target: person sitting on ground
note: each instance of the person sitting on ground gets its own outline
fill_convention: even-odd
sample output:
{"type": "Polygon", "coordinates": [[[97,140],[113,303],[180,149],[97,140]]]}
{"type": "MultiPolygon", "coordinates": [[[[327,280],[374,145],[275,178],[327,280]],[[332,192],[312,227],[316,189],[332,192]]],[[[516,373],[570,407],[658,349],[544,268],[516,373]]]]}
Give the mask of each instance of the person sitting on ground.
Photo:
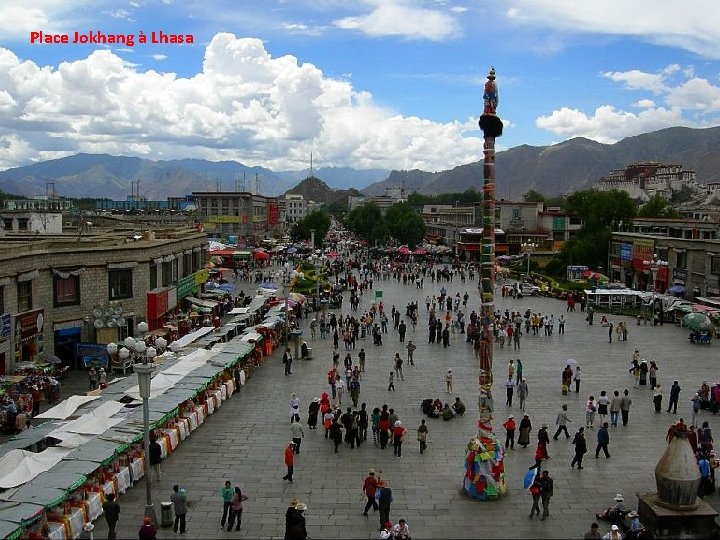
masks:
{"type": "Polygon", "coordinates": [[[307,358],[309,355],[308,346],[306,342],[304,341],[303,340],[301,347],[301,358],[307,358]]]}
{"type": "Polygon", "coordinates": [[[455,397],[455,403],[452,405],[452,409],[456,415],[462,416],[466,410],[466,408],[464,404],[459,397],[455,397]]]}
{"type": "Polygon", "coordinates": [[[608,319],[606,315],[602,315],[601,320],[601,326],[607,327],[610,324],[608,319]]]}
{"type": "Polygon", "coordinates": [[[447,421],[452,420],[455,416],[455,414],[450,407],[446,402],[442,411],[442,417],[444,421],[447,421]]]}
{"type": "Polygon", "coordinates": [[[431,412],[427,415],[432,418],[439,418],[442,412],[443,406],[443,405],[442,401],[438,398],[432,403],[431,412]]]}

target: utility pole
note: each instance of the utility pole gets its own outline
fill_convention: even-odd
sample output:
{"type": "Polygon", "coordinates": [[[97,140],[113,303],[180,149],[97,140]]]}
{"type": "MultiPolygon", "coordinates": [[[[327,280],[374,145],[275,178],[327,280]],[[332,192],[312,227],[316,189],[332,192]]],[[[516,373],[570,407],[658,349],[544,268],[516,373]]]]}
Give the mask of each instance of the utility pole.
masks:
{"type": "Polygon", "coordinates": [[[463,479],[463,490],[470,497],[477,500],[491,500],[499,498],[507,491],[503,465],[504,452],[502,443],[494,432],[492,426],[494,403],[492,389],[493,345],[492,321],[494,316],[495,214],[495,139],[502,135],[503,123],[497,115],[498,95],[495,70],[491,67],[484,88],[484,109],[478,124],[484,135],[483,195],[483,234],[482,238],[480,291],[481,309],[479,321],[480,328],[478,353],[479,365],[478,431],[470,440],[466,448],[465,472],[463,479]]]}

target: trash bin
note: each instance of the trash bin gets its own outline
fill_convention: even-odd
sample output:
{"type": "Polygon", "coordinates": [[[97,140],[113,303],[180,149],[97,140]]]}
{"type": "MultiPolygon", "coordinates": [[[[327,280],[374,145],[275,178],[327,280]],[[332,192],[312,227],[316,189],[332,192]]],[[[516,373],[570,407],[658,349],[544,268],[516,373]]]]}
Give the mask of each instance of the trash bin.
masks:
{"type": "Polygon", "coordinates": [[[169,501],[162,501],[161,504],[161,527],[169,527],[173,525],[173,503],[169,501]]]}

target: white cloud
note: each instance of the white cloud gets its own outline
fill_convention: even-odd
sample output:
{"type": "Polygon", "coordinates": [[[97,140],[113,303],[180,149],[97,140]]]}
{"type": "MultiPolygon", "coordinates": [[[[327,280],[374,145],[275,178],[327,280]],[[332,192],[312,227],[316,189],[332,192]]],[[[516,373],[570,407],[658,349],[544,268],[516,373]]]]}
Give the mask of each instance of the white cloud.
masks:
{"type": "Polygon", "coordinates": [[[664,78],[662,74],[656,74],[643,72],[639,70],[632,70],[624,72],[606,72],[602,75],[616,82],[620,82],[624,83],[625,88],[631,90],[648,90],[654,93],[660,93],[666,90],[664,83],[664,78]]]}
{"type": "Polygon", "coordinates": [[[130,18],[131,12],[121,8],[122,9],[111,10],[106,13],[113,18],[132,21],[131,16],[130,18]]]}
{"type": "Polygon", "coordinates": [[[581,2],[574,0],[511,0],[510,5],[506,10],[506,15],[516,23],[531,26],[540,25],[546,28],[575,33],[592,33],[614,35],[636,36],[651,43],[681,48],[711,58],[720,58],[720,49],[717,45],[720,40],[720,10],[713,0],[686,0],[682,2],[659,2],[655,0],[605,0],[601,2],[581,2]]]}
{"type": "Polygon", "coordinates": [[[656,104],[652,99],[642,99],[635,102],[634,106],[640,108],[653,108],[657,105],[656,104]]]}
{"type": "Polygon", "coordinates": [[[374,37],[385,36],[402,36],[412,39],[438,41],[457,36],[460,30],[454,18],[443,11],[418,7],[414,4],[406,0],[374,0],[369,3],[373,6],[372,11],[363,15],[347,17],[333,21],[336,27],[348,30],[355,30],[374,37]]]}
{"type": "Polygon", "coordinates": [[[163,54],[154,54],[153,53],[152,58],[157,61],[162,61],[167,59],[168,57],[167,55],[163,54]]]}
{"type": "Polygon", "coordinates": [[[537,127],[547,130],[564,138],[585,137],[606,144],[610,144],[626,137],[674,126],[689,126],[693,125],[683,118],[681,109],[674,109],[656,108],[644,110],[637,114],[618,110],[608,104],[597,108],[592,115],[587,115],[581,111],[565,107],[554,111],[548,116],[539,117],[536,121],[537,127]]]}
{"type": "Polygon", "coordinates": [[[11,51],[0,48],[0,142],[7,149],[0,154],[0,168],[22,165],[32,160],[78,152],[103,152],[165,159],[187,157],[214,159],[234,159],[250,165],[261,165],[276,169],[304,169],[311,149],[320,148],[326,165],[407,169],[442,170],[481,159],[482,139],[468,136],[468,125],[460,122],[439,123],[416,117],[407,117],[376,105],[370,93],[354,89],[350,80],[330,79],[313,64],[299,63],[294,56],[271,57],[259,39],[238,38],[230,34],[216,34],[207,46],[201,71],[186,78],[156,70],[141,71],[110,50],[97,50],[85,59],[64,62],[55,68],[21,60],[11,51]]]}
{"type": "Polygon", "coordinates": [[[3,0],[0,4],[0,34],[5,39],[20,39],[27,40],[31,31],[40,31],[57,33],[64,32],[73,27],[72,22],[67,19],[67,15],[77,8],[89,4],[91,0],[46,0],[34,2],[28,2],[24,0],[3,0]]]}
{"type": "Polygon", "coordinates": [[[463,13],[467,11],[468,10],[466,7],[462,6],[454,6],[450,8],[450,11],[454,13],[463,13]]]}

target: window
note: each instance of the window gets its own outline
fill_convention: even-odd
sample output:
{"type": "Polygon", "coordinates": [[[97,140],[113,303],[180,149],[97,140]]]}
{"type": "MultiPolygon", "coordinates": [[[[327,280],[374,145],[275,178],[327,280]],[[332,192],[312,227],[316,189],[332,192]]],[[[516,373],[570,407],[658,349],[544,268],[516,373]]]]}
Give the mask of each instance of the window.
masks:
{"type": "Polygon", "coordinates": [[[134,317],[125,317],[126,323],[124,326],[119,326],[119,341],[121,342],[128,337],[134,335],[134,317]]]}
{"type": "Polygon", "coordinates": [[[27,231],[28,229],[28,222],[29,222],[28,218],[18,218],[18,230],[21,231],[27,231]]]}
{"type": "Polygon", "coordinates": [[[4,229],[8,231],[12,231],[13,229],[13,219],[11,218],[4,218],[3,221],[4,229]]]}
{"type": "Polygon", "coordinates": [[[109,296],[109,300],[113,300],[131,298],[133,297],[133,273],[132,269],[117,269],[108,271],[109,296]]]}
{"type": "Polygon", "coordinates": [[[149,265],[150,280],[149,287],[150,290],[157,288],[158,279],[158,275],[157,266],[154,261],[151,261],[149,265]]]}
{"type": "Polygon", "coordinates": [[[676,267],[682,269],[686,269],[687,267],[687,253],[685,252],[677,252],[676,257],[676,267]]]}
{"type": "Polygon", "coordinates": [[[162,286],[165,287],[172,283],[172,262],[164,262],[162,266],[162,286]]]}
{"type": "Polygon", "coordinates": [[[710,271],[712,275],[720,275],[720,256],[712,256],[710,260],[710,271]]]}
{"type": "Polygon", "coordinates": [[[74,276],[70,275],[66,279],[56,275],[54,277],[54,307],[59,307],[80,304],[80,280],[79,276],[74,276]]]}
{"type": "Polygon", "coordinates": [[[183,256],[183,277],[189,276],[192,272],[192,253],[185,253],[183,256]]]}
{"type": "Polygon", "coordinates": [[[5,288],[4,286],[0,286],[0,314],[4,313],[5,311],[5,288]]]}
{"type": "Polygon", "coordinates": [[[30,311],[33,307],[32,298],[32,279],[27,281],[19,282],[17,285],[17,290],[18,312],[30,311]]]}

